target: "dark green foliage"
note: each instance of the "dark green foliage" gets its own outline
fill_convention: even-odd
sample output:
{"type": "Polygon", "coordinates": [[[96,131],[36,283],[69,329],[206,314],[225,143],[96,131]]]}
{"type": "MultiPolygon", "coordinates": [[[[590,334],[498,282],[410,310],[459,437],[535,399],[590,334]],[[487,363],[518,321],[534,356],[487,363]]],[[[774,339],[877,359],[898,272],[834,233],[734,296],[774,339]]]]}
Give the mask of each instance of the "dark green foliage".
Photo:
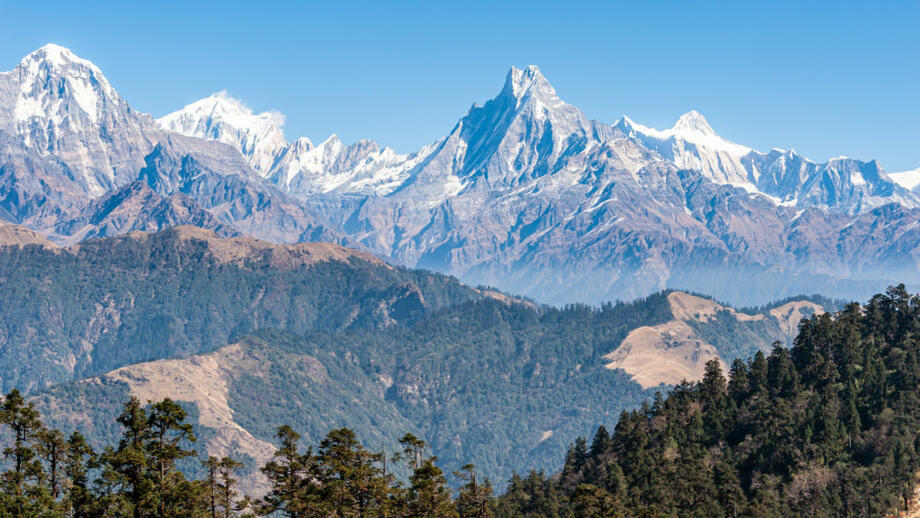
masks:
{"type": "Polygon", "coordinates": [[[792,350],[776,345],[768,356],[759,351],[749,361],[734,361],[727,381],[717,361],[710,362],[700,383],[681,385],[637,411],[623,413],[612,436],[600,429],[589,449],[582,439],[572,445],[559,478],[546,481],[534,475],[525,480],[515,478],[498,504],[499,516],[596,516],[624,514],[630,516],[759,516],[856,517],[883,516],[905,507],[912,496],[920,464],[920,328],[920,297],[910,297],[901,285],[873,298],[864,307],[853,303],[836,314],[815,316],[803,322],[792,350]]]}
{"type": "MultiPolygon", "coordinates": [[[[606,370],[603,356],[615,350],[632,329],[672,319],[666,292],[632,303],[607,304],[597,309],[577,304],[559,309],[491,299],[442,275],[390,267],[357,257],[297,267],[280,265],[267,253],[235,264],[220,261],[210,254],[208,243],[166,231],[157,234],[86,241],[75,250],[56,252],[33,246],[0,248],[0,341],[0,387],[29,390],[51,425],[67,433],[78,428],[92,446],[101,447],[121,432],[115,419],[130,391],[128,384],[105,377],[89,382],[59,383],[138,362],[207,353],[234,341],[246,345],[249,362],[231,367],[228,399],[236,422],[259,439],[272,441],[277,427],[287,422],[311,441],[319,441],[329,429],[349,426],[375,451],[395,448],[395,438],[407,429],[426,439],[449,472],[471,461],[493,480],[507,480],[514,468],[555,470],[570,438],[588,433],[600,423],[612,428],[621,410],[635,407],[651,395],[622,371],[606,370]]],[[[769,348],[757,323],[722,323],[720,317],[700,329],[707,339],[734,354],[769,348]]],[[[201,475],[200,461],[179,463],[188,475],[201,475]]],[[[214,434],[200,425],[194,431],[205,441],[214,434]]],[[[257,469],[251,459],[241,458],[247,473],[257,469]]],[[[194,404],[182,403],[186,411],[194,414],[194,404]]]]}
{"type": "Polygon", "coordinates": [[[760,350],[769,351],[775,337],[784,335],[774,319],[767,319],[756,321],[740,321],[727,310],[718,312],[707,321],[688,320],[687,323],[705,343],[713,344],[717,349],[721,358],[728,363],[739,358],[748,358],[760,350]]]}
{"type": "Polygon", "coordinates": [[[29,517],[89,517],[128,516],[136,518],[159,516],[183,517],[202,516],[201,482],[188,480],[176,467],[176,460],[195,453],[183,447],[195,441],[181,407],[167,399],[151,405],[149,412],[134,398],[127,402],[117,420],[124,430],[117,447],[108,447],[98,457],[79,432],[74,432],[66,441],[60,431],[42,425],[37,411],[14,390],[4,398],[0,422],[11,433],[11,446],[3,450],[7,456],[0,489],[0,516],[29,517]]]}
{"type": "Polygon", "coordinates": [[[234,478],[243,464],[229,457],[218,458],[210,457],[203,463],[207,468],[207,474],[204,485],[204,492],[205,504],[212,518],[230,518],[249,509],[251,503],[249,498],[238,498],[238,491],[234,488],[239,479],[234,478]]]}
{"type": "MultiPolygon", "coordinates": [[[[347,358],[368,378],[392,380],[385,397],[418,433],[428,439],[441,462],[453,472],[471,461],[492,479],[507,479],[524,458],[524,468],[556,469],[553,459],[565,451],[566,438],[585,433],[602,421],[613,425],[622,409],[634,407],[651,394],[632,381],[627,373],[606,369],[603,356],[616,348],[630,330],[643,325],[653,325],[672,318],[664,292],[635,303],[606,305],[599,309],[576,305],[560,309],[531,307],[488,300],[464,303],[441,311],[409,327],[394,327],[383,332],[350,331],[331,336],[310,334],[306,338],[306,346],[317,351],[334,351],[336,360],[347,358]]],[[[370,433],[357,426],[365,437],[370,433]]]]}
{"type": "Polygon", "coordinates": [[[393,461],[405,464],[407,477],[395,477],[384,453],[366,449],[350,428],[335,428],[313,447],[301,449],[301,436],[286,424],[276,429],[277,450],[273,459],[262,468],[271,490],[256,502],[239,497],[234,474],[241,464],[229,458],[208,458],[202,480],[188,479],[177,467],[177,461],[191,455],[195,438],[183,407],[167,399],[145,407],[132,397],[116,419],[123,431],[120,442],[97,456],[78,432],[66,440],[58,431],[44,427],[35,408],[14,390],[3,399],[0,422],[5,427],[4,470],[0,492],[0,516],[237,517],[272,514],[295,518],[322,517],[526,518],[838,516],[847,517],[886,516],[907,506],[914,494],[920,459],[920,297],[911,297],[899,286],[861,306],[853,304],[834,315],[818,315],[804,322],[792,350],[776,345],[768,355],[759,350],[751,359],[734,361],[727,379],[717,359],[709,362],[699,383],[684,383],[633,411],[623,411],[612,434],[601,425],[590,442],[580,437],[570,445],[562,470],[552,478],[533,470],[525,477],[512,475],[505,494],[493,499],[489,480],[480,480],[473,465],[464,465],[455,475],[462,485],[454,495],[426,442],[412,433],[403,434],[393,461]]]}
{"type": "Polygon", "coordinates": [[[403,447],[403,451],[393,457],[395,461],[403,460],[411,470],[408,486],[401,496],[405,507],[412,516],[421,518],[452,517],[456,515],[450,492],[447,486],[447,481],[440,468],[436,466],[436,457],[426,455],[427,443],[411,434],[406,434],[399,441],[403,447]]]}
{"type": "MultiPolygon", "coordinates": [[[[599,421],[612,426],[622,409],[634,407],[651,394],[632,381],[627,373],[605,369],[603,355],[613,351],[631,329],[671,319],[666,294],[659,294],[635,303],[607,305],[599,309],[579,305],[555,310],[492,300],[470,301],[437,311],[411,325],[396,325],[372,331],[359,329],[298,335],[265,329],[237,339],[244,353],[227,366],[228,400],[236,422],[260,440],[274,441],[277,427],[288,423],[310,442],[320,441],[329,429],[349,426],[373,451],[396,451],[396,438],[407,430],[427,439],[448,473],[472,461],[492,480],[507,480],[514,468],[555,470],[570,437],[589,432],[599,421]]],[[[130,388],[103,376],[97,380],[55,386],[35,396],[39,409],[53,417],[49,423],[65,431],[79,429],[98,448],[120,433],[115,419],[130,388]]],[[[183,466],[187,474],[201,475],[198,462],[183,466]]],[[[199,425],[195,432],[205,442],[211,432],[199,425]]],[[[259,468],[243,457],[247,472],[259,468]]],[[[194,403],[185,408],[194,417],[194,403]]]]}
{"type": "Polygon", "coordinates": [[[493,490],[491,484],[488,479],[484,480],[479,479],[475,467],[471,464],[466,464],[453,475],[465,483],[459,488],[456,501],[456,508],[459,518],[490,518],[494,516],[491,503],[493,490]]]}

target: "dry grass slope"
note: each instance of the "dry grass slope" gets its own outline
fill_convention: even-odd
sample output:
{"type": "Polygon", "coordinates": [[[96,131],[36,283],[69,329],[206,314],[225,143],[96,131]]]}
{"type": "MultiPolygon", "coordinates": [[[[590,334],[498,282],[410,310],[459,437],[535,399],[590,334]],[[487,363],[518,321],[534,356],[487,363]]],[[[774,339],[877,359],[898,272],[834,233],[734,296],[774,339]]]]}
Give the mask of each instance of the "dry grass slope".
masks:
{"type": "MultiPolygon", "coordinates": [[[[739,322],[762,321],[768,317],[763,314],[746,314],[721,305],[711,300],[681,292],[673,292],[667,297],[674,320],[655,326],[644,326],[631,331],[615,350],[605,356],[607,369],[622,369],[628,373],[644,388],[651,388],[661,384],[674,385],[684,380],[695,381],[702,377],[706,363],[713,358],[719,359],[725,371],[725,362],[720,358],[716,347],[703,341],[687,321],[708,322],[721,312],[726,311],[739,322]]],[[[769,315],[774,318],[787,336],[793,336],[801,319],[812,312],[823,313],[824,309],[819,305],[806,301],[794,301],[770,310],[769,315]]]]}

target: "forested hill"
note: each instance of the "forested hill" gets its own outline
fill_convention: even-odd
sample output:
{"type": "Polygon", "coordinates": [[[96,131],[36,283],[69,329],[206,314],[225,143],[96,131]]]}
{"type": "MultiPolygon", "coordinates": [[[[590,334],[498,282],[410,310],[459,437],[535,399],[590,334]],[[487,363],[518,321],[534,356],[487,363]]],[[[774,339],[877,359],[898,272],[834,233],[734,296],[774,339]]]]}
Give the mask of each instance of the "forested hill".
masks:
{"type": "MultiPolygon", "coordinates": [[[[871,299],[866,305],[851,304],[835,314],[818,314],[804,321],[794,345],[733,362],[727,378],[716,358],[707,363],[702,381],[682,384],[637,410],[623,412],[611,434],[600,426],[590,442],[577,438],[565,456],[564,469],[548,478],[536,470],[525,476],[513,475],[504,494],[493,498],[493,485],[474,465],[464,465],[453,473],[459,489],[452,493],[442,462],[415,433],[403,433],[392,451],[366,447],[351,428],[333,428],[320,440],[310,440],[285,424],[275,430],[276,443],[260,470],[266,483],[261,494],[240,495],[240,462],[231,456],[202,458],[198,477],[178,469],[180,460],[194,460],[196,433],[183,406],[168,398],[145,405],[134,396],[118,404],[112,424],[116,433],[106,448],[94,450],[77,431],[68,436],[44,425],[36,408],[15,390],[5,396],[0,409],[0,438],[5,444],[0,481],[0,511],[5,516],[276,516],[393,516],[469,518],[862,517],[895,516],[912,502],[920,461],[920,296],[910,297],[901,285],[871,299]],[[403,466],[406,477],[394,476],[394,464],[403,466]]],[[[284,398],[281,393],[265,395],[273,402],[284,398]]],[[[287,344],[289,354],[300,350],[296,344],[287,344]]]]}
{"type": "Polygon", "coordinates": [[[577,435],[588,433],[600,423],[612,426],[622,410],[634,408],[667,385],[644,388],[634,377],[646,382],[654,373],[671,375],[667,369],[652,372],[633,369],[636,359],[663,349],[672,354],[660,362],[698,380],[693,370],[702,357],[729,362],[740,354],[769,349],[772,340],[783,338],[781,321],[768,312],[757,315],[738,314],[705,299],[676,293],[663,293],[635,302],[597,307],[538,308],[491,299],[474,300],[440,310],[409,325],[302,334],[271,330],[253,332],[212,353],[129,365],[97,377],[53,387],[35,396],[38,406],[51,423],[65,430],[80,429],[98,446],[118,435],[114,419],[123,401],[133,395],[143,401],[170,397],[186,406],[204,447],[210,455],[234,454],[246,463],[246,483],[258,484],[256,467],[268,460],[277,426],[290,423],[309,441],[318,441],[329,429],[348,426],[371,448],[393,450],[397,436],[409,430],[428,441],[444,467],[453,471],[472,461],[500,487],[515,470],[558,469],[567,444],[577,435]],[[610,353],[629,348],[622,360],[633,372],[622,369],[610,353]],[[670,335],[670,330],[687,332],[692,336],[670,335]],[[681,364],[675,351],[688,356],[681,364]],[[641,341],[651,335],[659,340],[641,341]]]}
{"type": "Polygon", "coordinates": [[[115,238],[87,240],[69,248],[59,248],[25,228],[7,225],[0,227],[0,367],[0,388],[30,391],[53,384],[102,373],[133,363],[211,352],[246,333],[263,328],[284,329],[295,333],[361,328],[383,328],[393,324],[410,322],[440,308],[487,296],[483,292],[463,285],[448,276],[393,267],[370,255],[328,243],[274,244],[246,237],[222,238],[198,227],[178,227],[157,233],[133,233],[115,238]]]}
{"type": "Polygon", "coordinates": [[[750,516],[855,517],[885,516],[905,507],[914,490],[920,463],[920,299],[899,286],[873,298],[865,305],[851,304],[835,315],[822,314],[805,321],[792,349],[776,348],[770,354],[756,353],[751,359],[734,361],[726,378],[717,361],[709,362],[702,382],[681,385],[635,411],[623,413],[611,435],[601,427],[590,442],[580,438],[569,449],[562,472],[548,479],[537,473],[515,478],[497,506],[499,517],[628,516],[679,516],[683,517],[750,516]]]}
{"type": "Polygon", "coordinates": [[[220,238],[194,226],[87,241],[62,249],[19,227],[0,227],[0,283],[0,377],[4,390],[18,388],[35,401],[48,423],[67,431],[80,428],[95,447],[110,443],[119,431],[114,419],[127,397],[154,401],[169,397],[183,405],[201,440],[202,449],[213,455],[238,454],[245,463],[247,482],[258,485],[258,469],[276,444],[275,429],[285,423],[296,426],[307,440],[318,441],[329,429],[348,426],[372,448],[393,448],[400,433],[409,430],[428,441],[450,471],[472,462],[501,485],[515,469],[557,469],[571,437],[587,434],[599,424],[613,425],[620,413],[683,379],[700,379],[707,359],[729,362],[770,348],[772,341],[789,342],[800,318],[825,309],[812,301],[794,300],[745,314],[698,295],[667,291],[634,302],[590,306],[545,307],[489,290],[469,287],[443,275],[394,267],[366,254],[325,243],[277,245],[245,237],[220,238]]]}

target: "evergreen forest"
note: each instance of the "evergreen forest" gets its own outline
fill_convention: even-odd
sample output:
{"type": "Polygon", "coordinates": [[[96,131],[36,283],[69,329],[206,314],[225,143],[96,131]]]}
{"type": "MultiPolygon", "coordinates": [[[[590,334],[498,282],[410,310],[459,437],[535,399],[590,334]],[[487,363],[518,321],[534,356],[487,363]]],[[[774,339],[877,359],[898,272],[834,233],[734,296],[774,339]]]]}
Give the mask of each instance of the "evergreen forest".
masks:
{"type": "Polygon", "coordinates": [[[196,450],[196,437],[182,406],[169,399],[145,402],[129,397],[117,417],[120,440],[101,448],[92,448],[78,430],[68,435],[44,425],[35,404],[14,388],[4,397],[0,411],[4,459],[0,487],[0,515],[16,517],[281,516],[292,517],[532,517],[536,518],[631,517],[887,516],[911,506],[920,458],[920,297],[897,285],[861,304],[804,319],[792,348],[780,346],[732,362],[727,373],[716,360],[708,362],[703,380],[683,383],[630,411],[624,411],[611,431],[600,425],[591,439],[574,438],[557,473],[530,472],[512,475],[501,495],[471,464],[445,473],[423,438],[407,432],[396,439],[397,448],[369,450],[350,428],[332,428],[319,442],[304,441],[295,429],[284,424],[275,430],[275,456],[260,468],[268,489],[262,494],[243,494],[238,485],[239,459],[204,457],[196,450]],[[201,466],[194,474],[178,466],[192,459],[201,466]]]}

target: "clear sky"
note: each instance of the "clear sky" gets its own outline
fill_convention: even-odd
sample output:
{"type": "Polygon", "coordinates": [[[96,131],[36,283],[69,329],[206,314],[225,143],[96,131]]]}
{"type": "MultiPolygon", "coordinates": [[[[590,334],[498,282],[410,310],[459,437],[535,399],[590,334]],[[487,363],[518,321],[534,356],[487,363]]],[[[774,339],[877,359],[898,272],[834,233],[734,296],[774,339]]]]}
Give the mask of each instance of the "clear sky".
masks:
{"type": "Polygon", "coordinates": [[[563,2],[325,2],[314,4],[303,2],[0,2],[0,69],[9,70],[27,53],[47,42],[58,43],[95,62],[134,108],[160,116],[222,88],[257,111],[276,109],[287,115],[287,138],[306,136],[317,142],[334,132],[347,142],[368,137],[407,153],[447,133],[473,102],[481,103],[498,93],[510,66],[538,65],[564,100],[582,109],[591,118],[612,122],[624,114],[645,125],[668,128],[681,113],[697,108],[724,137],[765,151],[772,147],[793,148],[817,161],[841,154],[862,159],[877,158],[888,172],[920,167],[920,0],[892,2],[838,1],[705,2],[697,1],[563,2]]]}

